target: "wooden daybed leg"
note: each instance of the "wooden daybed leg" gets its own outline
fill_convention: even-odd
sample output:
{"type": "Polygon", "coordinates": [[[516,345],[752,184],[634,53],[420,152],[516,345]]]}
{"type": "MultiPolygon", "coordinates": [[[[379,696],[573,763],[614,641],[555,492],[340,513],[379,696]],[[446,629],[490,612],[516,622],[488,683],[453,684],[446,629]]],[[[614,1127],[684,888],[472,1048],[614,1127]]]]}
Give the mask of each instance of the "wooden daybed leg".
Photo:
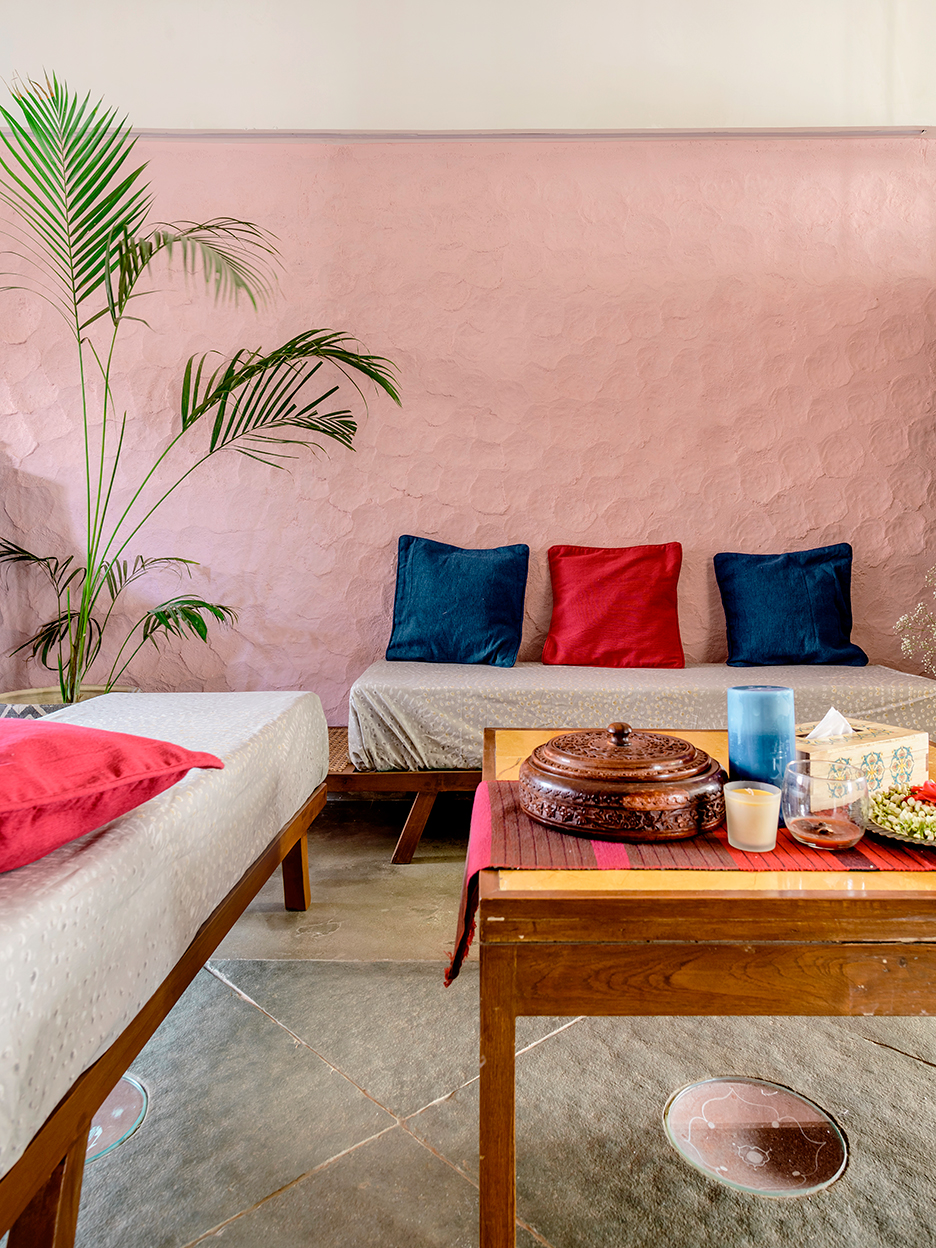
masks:
{"type": "Polygon", "coordinates": [[[7,1248],[73,1248],[79,1209],[82,1181],[90,1127],[89,1123],[41,1189],[23,1211],[10,1229],[7,1248]]]}
{"type": "Polygon", "coordinates": [[[308,863],[308,834],[303,833],[284,858],[282,864],[282,871],[285,909],[291,911],[308,911],[311,898],[308,863]]]}
{"type": "Polygon", "coordinates": [[[285,910],[306,911],[309,907],[311,898],[308,863],[308,832],[313,822],[325,807],[328,794],[324,781],[312,794],[303,808],[290,825],[290,835],[295,835],[295,827],[300,826],[302,831],[281,860],[285,910]]]}
{"type": "Polygon", "coordinates": [[[414,801],[394,851],[391,862],[395,864],[410,864],[416,848],[419,842],[433,807],[437,793],[433,792],[419,792],[414,801]]]}

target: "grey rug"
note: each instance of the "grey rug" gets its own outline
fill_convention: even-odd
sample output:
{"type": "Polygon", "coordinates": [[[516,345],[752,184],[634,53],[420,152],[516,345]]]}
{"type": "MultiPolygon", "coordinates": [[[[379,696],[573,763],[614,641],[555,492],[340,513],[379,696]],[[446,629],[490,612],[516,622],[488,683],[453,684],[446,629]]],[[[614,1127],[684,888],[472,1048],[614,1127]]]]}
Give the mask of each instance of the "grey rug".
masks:
{"type": "Polygon", "coordinates": [[[27,719],[36,719],[63,708],[66,704],[61,702],[49,704],[24,704],[20,705],[0,702],[0,719],[8,718],[27,719]]]}

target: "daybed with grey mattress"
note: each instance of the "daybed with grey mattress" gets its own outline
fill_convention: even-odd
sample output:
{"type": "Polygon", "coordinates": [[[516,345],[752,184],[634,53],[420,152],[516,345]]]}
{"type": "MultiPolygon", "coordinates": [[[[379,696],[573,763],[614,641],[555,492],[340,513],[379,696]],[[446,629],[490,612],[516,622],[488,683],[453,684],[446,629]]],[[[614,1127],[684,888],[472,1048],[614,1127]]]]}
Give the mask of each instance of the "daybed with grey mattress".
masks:
{"type": "Polygon", "coordinates": [[[410,863],[439,791],[472,789],[479,781],[485,727],[531,728],[599,727],[622,720],[640,728],[700,730],[727,728],[727,688],[733,685],[763,684],[793,687],[798,722],[819,720],[833,704],[845,715],[927,731],[936,742],[936,681],[876,665],[860,667],[821,664],[740,668],[721,664],[690,665],[684,668],[617,668],[519,662],[514,666],[384,660],[373,663],[354,683],[350,691],[347,738],[348,768],[329,776],[329,787],[352,792],[398,790],[417,794],[393,855],[393,863],[410,863]]]}
{"type": "Polygon", "coordinates": [[[306,693],[276,693],[112,694],[57,712],[49,719],[152,738],[219,756],[224,770],[195,770],[141,806],[32,863],[0,876],[0,1233],[11,1227],[9,1248],[66,1248],[73,1240],[88,1128],[97,1109],[241,912],[281,862],[288,909],[307,909],[308,901],[306,830],[324,804],[328,751],[326,723],[318,696],[306,693]]]}
{"type": "Polygon", "coordinates": [[[723,664],[692,665],[681,669],[581,667],[522,662],[511,667],[382,660],[371,665],[354,683],[350,691],[348,742],[352,763],[362,771],[480,768],[484,727],[600,727],[619,719],[641,728],[700,730],[727,728],[726,689],[737,684],[792,686],[798,723],[820,719],[832,704],[845,715],[927,731],[936,742],[936,681],[875,665],[861,667],[820,665],[730,667],[723,664]]]}

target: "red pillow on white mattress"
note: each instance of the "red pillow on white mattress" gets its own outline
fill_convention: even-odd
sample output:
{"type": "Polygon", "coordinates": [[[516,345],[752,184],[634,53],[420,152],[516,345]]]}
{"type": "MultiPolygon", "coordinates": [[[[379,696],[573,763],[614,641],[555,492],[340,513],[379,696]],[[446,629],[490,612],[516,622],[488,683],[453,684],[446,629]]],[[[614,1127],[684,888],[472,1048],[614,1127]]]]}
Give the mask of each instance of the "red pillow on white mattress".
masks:
{"type": "Polygon", "coordinates": [[[0,873],[39,859],[60,846],[103,825],[169,788],[192,768],[223,768],[221,760],[211,754],[195,752],[167,742],[65,723],[11,718],[0,720],[0,873]]]}

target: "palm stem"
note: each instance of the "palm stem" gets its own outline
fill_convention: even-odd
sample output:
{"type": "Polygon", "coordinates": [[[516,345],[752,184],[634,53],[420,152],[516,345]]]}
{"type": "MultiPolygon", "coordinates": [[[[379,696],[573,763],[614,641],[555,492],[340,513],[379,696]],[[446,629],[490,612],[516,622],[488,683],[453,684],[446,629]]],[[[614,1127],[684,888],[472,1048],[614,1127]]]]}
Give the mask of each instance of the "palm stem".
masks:
{"type": "Polygon", "coordinates": [[[116,655],[105,682],[107,689],[111,688],[122,676],[146,642],[145,635],[134,648],[129,656],[118,670],[118,665],[123,653],[134,634],[144,624],[145,616],[130,631],[125,638],[116,655]]]}

